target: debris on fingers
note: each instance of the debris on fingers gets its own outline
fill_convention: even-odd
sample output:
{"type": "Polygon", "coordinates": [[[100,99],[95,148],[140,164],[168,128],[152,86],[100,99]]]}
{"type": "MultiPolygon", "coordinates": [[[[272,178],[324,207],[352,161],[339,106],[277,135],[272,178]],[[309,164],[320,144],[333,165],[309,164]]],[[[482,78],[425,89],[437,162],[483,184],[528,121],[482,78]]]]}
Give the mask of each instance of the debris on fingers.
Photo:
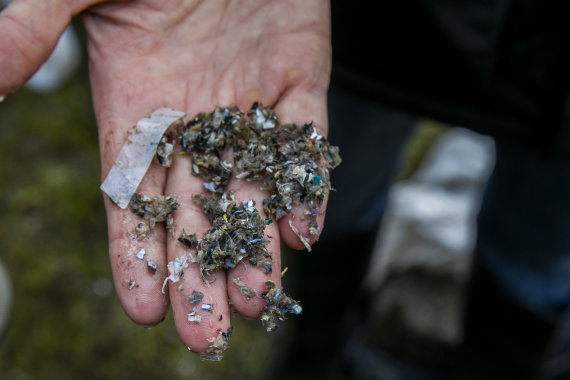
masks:
{"type": "Polygon", "coordinates": [[[157,269],[157,265],[152,259],[148,258],[147,259],[147,266],[148,270],[152,273],[156,273],[157,269]]]}
{"type": "Polygon", "coordinates": [[[256,291],[245,284],[245,282],[238,277],[239,278],[235,278],[232,280],[237,287],[241,294],[248,300],[258,295],[256,291]]]}
{"type": "Polygon", "coordinates": [[[216,156],[212,155],[201,155],[196,153],[192,155],[192,175],[203,178],[207,181],[203,185],[206,190],[217,193],[223,193],[223,189],[229,182],[232,172],[232,164],[229,163],[220,159],[216,156]]]}
{"type": "MultiPolygon", "coordinates": [[[[152,197],[147,196],[139,193],[135,193],[129,203],[130,209],[138,216],[148,220],[150,229],[154,228],[157,222],[164,222],[167,229],[171,232],[173,232],[175,228],[173,213],[178,209],[179,205],[174,196],[170,195],[163,196],[159,195],[152,197]]],[[[144,231],[144,225],[139,228],[144,231]]],[[[140,222],[137,227],[141,224],[140,222]]]]}
{"type": "Polygon", "coordinates": [[[189,302],[193,305],[195,305],[201,301],[204,297],[204,294],[201,292],[194,290],[193,290],[191,295],[189,296],[188,297],[189,302]]]}
{"type": "MultiPolygon", "coordinates": [[[[317,222],[324,200],[331,192],[330,171],[341,163],[338,148],[330,144],[325,137],[319,134],[312,122],[301,125],[282,123],[274,111],[257,102],[245,113],[235,106],[217,107],[211,112],[199,113],[187,123],[181,122],[185,113],[162,107],[136,123],[101,188],[121,209],[127,207],[144,220],[135,225],[133,237],[141,240],[149,237],[157,223],[164,223],[167,230],[174,234],[174,212],[180,207],[174,195],[149,197],[136,191],[151,162],[169,168],[176,158],[173,148],[179,144],[183,154],[193,160],[189,174],[202,179],[205,193],[193,196],[193,202],[201,207],[212,226],[201,238],[182,230],[177,239],[188,251],[167,264],[168,274],[161,289],[164,294],[168,281],[179,282],[190,263],[198,263],[201,277],[205,284],[212,283],[214,271],[235,268],[240,262],[246,260],[267,274],[272,272],[272,257],[267,248],[269,241],[265,236],[265,226],[290,214],[294,207],[302,205],[307,209],[301,219],[307,222],[309,236],[318,236],[321,229],[317,222]],[[259,181],[261,190],[269,194],[258,207],[262,208],[267,217],[262,218],[254,200],[236,200],[233,194],[224,191],[232,177],[249,181],[259,181]],[[229,150],[233,155],[228,163],[225,159],[229,150]]],[[[289,297],[271,281],[265,281],[267,290],[260,295],[239,278],[234,278],[233,282],[246,300],[259,296],[266,301],[260,320],[268,331],[274,331],[288,314],[300,314],[302,309],[298,302],[289,297]]],[[[204,294],[195,290],[187,297],[191,308],[187,315],[188,322],[200,324],[205,311],[214,314],[214,304],[203,302],[204,294]]],[[[211,346],[200,356],[202,360],[219,361],[228,345],[231,328],[209,340],[211,346]]],[[[137,259],[146,260],[147,271],[151,275],[157,272],[156,264],[142,247],[136,254],[137,259]]],[[[311,251],[310,241],[293,224],[291,215],[289,226],[308,251],[311,251]]],[[[129,289],[139,285],[133,280],[129,280],[129,289]]],[[[180,283],[178,290],[183,292],[184,288],[180,283]]]]}
{"type": "Polygon", "coordinates": [[[147,223],[143,222],[139,222],[135,227],[135,235],[140,238],[145,238],[150,235],[150,228],[147,223]]]}
{"type": "Polygon", "coordinates": [[[291,220],[290,218],[288,222],[291,229],[303,244],[309,253],[310,251],[311,253],[311,248],[309,240],[304,236],[300,233],[300,232],[293,224],[292,219],[291,220]]]}
{"type": "MultiPolygon", "coordinates": [[[[195,203],[201,206],[204,212],[208,217],[212,226],[196,244],[196,260],[200,265],[200,272],[204,282],[215,271],[219,269],[230,269],[236,267],[241,260],[247,258],[250,263],[259,267],[266,273],[271,272],[271,255],[266,247],[269,242],[264,236],[265,222],[261,217],[255,207],[255,202],[251,200],[235,202],[232,195],[226,194],[220,199],[204,194],[199,194],[192,197],[195,203]]],[[[184,236],[180,237],[185,240],[184,236]]]]}
{"type": "Polygon", "coordinates": [[[265,284],[268,290],[262,293],[262,298],[268,301],[262,310],[262,313],[260,319],[262,323],[266,328],[268,332],[275,331],[278,327],[279,323],[285,320],[287,314],[293,314],[298,315],[302,313],[302,308],[299,303],[288,296],[280,289],[276,285],[273,281],[267,280],[265,284]]]}
{"type": "Polygon", "coordinates": [[[183,274],[183,270],[189,266],[189,261],[188,255],[184,254],[180,257],[176,257],[173,261],[167,263],[167,268],[169,272],[169,276],[166,277],[163,283],[162,289],[162,293],[165,294],[165,289],[167,284],[169,280],[174,283],[178,282],[183,274]]]}
{"type": "Polygon", "coordinates": [[[232,331],[232,326],[226,331],[220,331],[216,337],[207,340],[211,343],[207,351],[201,354],[200,355],[200,359],[204,361],[219,361],[223,358],[223,353],[228,347],[229,341],[232,331]]]}

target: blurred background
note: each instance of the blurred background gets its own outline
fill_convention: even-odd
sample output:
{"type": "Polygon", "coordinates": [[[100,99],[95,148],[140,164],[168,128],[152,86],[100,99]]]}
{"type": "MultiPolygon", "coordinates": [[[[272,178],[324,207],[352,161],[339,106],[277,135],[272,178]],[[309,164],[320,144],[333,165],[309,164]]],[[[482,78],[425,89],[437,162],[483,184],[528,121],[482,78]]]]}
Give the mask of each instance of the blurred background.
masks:
{"type": "MultiPolygon", "coordinates": [[[[64,34],[52,58],[25,87],[0,104],[0,174],[0,330],[5,323],[0,342],[0,375],[8,380],[55,379],[156,379],[160,378],[241,379],[256,378],[281,343],[283,332],[268,335],[257,321],[246,321],[237,316],[233,320],[234,332],[229,350],[221,363],[203,363],[179,342],[170,314],[160,325],[148,330],[133,324],[124,314],[114,293],[107,253],[106,223],[101,195],[97,133],[91,102],[81,26],[75,25],[64,34]]],[[[493,145],[490,139],[462,129],[452,128],[430,120],[422,120],[406,148],[397,184],[393,187],[368,276],[364,284],[373,297],[372,315],[366,326],[366,338],[355,336],[349,355],[365,369],[367,378],[397,379],[407,372],[410,379],[415,368],[408,362],[400,366],[397,360],[382,360],[384,349],[404,353],[414,360],[444,363],[459,341],[461,303],[474,239],[474,222],[482,190],[493,163],[493,145]]]]}

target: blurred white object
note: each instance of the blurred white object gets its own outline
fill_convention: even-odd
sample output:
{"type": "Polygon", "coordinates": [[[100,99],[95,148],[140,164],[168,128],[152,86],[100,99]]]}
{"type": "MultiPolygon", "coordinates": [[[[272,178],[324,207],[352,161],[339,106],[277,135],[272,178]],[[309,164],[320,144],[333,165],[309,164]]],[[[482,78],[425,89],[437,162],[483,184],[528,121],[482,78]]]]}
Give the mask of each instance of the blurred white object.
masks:
{"type": "Polygon", "coordinates": [[[56,90],[64,84],[77,70],[81,61],[81,50],[78,38],[72,26],[70,24],[61,36],[55,48],[50,57],[30,79],[24,86],[33,91],[41,93],[48,93],[56,90]]]}
{"type": "Polygon", "coordinates": [[[433,145],[416,173],[408,180],[397,183],[392,187],[368,278],[368,285],[375,289],[379,287],[389,273],[418,267],[431,271],[462,277],[466,275],[470,262],[469,258],[474,247],[476,234],[476,216],[479,210],[482,194],[487,180],[494,165],[494,144],[491,138],[460,128],[453,128],[441,136],[433,145]]]}
{"type": "Polygon", "coordinates": [[[2,337],[10,317],[12,306],[12,287],[10,279],[7,271],[5,267],[0,260],[0,338],[2,337]]]}

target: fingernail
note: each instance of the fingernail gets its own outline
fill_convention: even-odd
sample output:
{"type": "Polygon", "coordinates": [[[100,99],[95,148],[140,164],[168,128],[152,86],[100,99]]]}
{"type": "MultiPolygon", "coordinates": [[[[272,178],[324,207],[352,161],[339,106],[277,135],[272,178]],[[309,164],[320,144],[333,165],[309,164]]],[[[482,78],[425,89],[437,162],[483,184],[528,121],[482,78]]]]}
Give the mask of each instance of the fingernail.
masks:
{"type": "Polygon", "coordinates": [[[5,100],[7,96],[5,95],[0,95],[0,103],[1,103],[5,100]]]}

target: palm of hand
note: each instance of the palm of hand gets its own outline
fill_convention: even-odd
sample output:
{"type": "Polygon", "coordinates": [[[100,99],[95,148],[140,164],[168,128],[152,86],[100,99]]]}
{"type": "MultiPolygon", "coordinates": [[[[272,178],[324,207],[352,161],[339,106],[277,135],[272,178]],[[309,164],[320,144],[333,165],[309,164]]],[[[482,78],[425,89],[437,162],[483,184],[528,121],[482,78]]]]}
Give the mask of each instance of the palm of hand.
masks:
{"type": "MultiPolygon", "coordinates": [[[[236,104],[244,110],[256,100],[274,108],[282,120],[296,122],[314,121],[316,125],[326,130],[325,96],[330,68],[330,54],[326,3],[285,1],[275,2],[232,2],[166,1],[160,7],[150,0],[122,3],[107,3],[91,8],[83,18],[88,36],[93,98],[99,128],[103,175],[108,172],[134,122],[155,108],[166,106],[186,111],[190,117],[201,111],[209,111],[216,105],[236,104]]],[[[273,272],[268,275],[247,263],[230,270],[215,273],[215,282],[208,287],[201,281],[196,263],[186,269],[181,283],[170,284],[169,295],[178,332],[184,344],[199,352],[205,351],[210,343],[206,341],[230,326],[228,298],[240,313],[248,317],[258,317],[264,301],[256,297],[247,301],[231,280],[238,277],[260,293],[265,290],[263,284],[268,278],[280,285],[279,231],[287,244],[299,248],[303,247],[284,219],[267,227],[266,234],[270,241],[268,248],[273,254],[273,272]],[[214,304],[214,313],[203,315],[201,324],[189,323],[185,317],[191,308],[187,297],[194,289],[205,294],[204,302],[214,304]]],[[[121,210],[106,199],[111,259],[117,293],[128,315],[137,323],[150,326],[161,320],[169,305],[160,291],[166,274],[166,263],[185,252],[185,248],[162,229],[156,227],[150,239],[140,241],[132,237],[132,229],[138,221],[130,212],[121,210]],[[144,262],[133,256],[142,246],[159,267],[155,274],[148,273],[144,262]]],[[[180,208],[176,213],[176,236],[184,229],[200,236],[209,226],[207,219],[191,201],[191,195],[202,192],[201,180],[190,175],[190,158],[183,156],[177,158],[169,170],[153,165],[138,190],[146,195],[175,194],[179,196],[180,208]]],[[[233,179],[229,186],[239,200],[254,199],[259,206],[266,195],[258,189],[259,185],[233,179]]],[[[299,222],[298,228],[306,233],[307,227],[299,222]]]]}

